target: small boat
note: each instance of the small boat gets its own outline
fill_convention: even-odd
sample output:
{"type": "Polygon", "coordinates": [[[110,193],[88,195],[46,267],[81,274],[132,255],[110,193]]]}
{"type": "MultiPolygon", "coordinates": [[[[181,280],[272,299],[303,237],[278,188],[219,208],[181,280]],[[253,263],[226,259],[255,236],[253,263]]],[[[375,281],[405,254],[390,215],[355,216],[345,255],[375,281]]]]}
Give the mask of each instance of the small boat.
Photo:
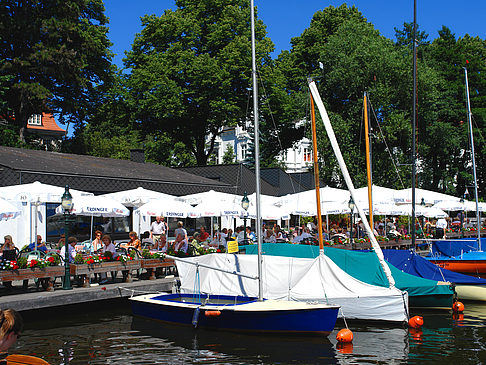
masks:
{"type": "Polygon", "coordinates": [[[154,319],[165,322],[204,328],[242,332],[251,332],[297,334],[318,334],[327,335],[333,331],[340,306],[332,306],[325,304],[313,304],[309,303],[278,300],[266,300],[260,301],[256,298],[237,296],[215,295],[178,294],[157,294],[143,295],[131,299],[133,315],[154,319]]]}
{"type": "MultiPolygon", "coordinates": [[[[486,252],[482,251],[477,240],[467,239],[458,239],[456,240],[435,240],[430,245],[430,253],[425,258],[434,264],[442,268],[455,272],[474,276],[482,278],[486,278],[486,252]]],[[[486,239],[481,238],[481,242],[486,239]]]]}
{"type": "Polygon", "coordinates": [[[454,285],[458,300],[486,301],[486,279],[478,278],[470,275],[466,275],[443,268],[442,265],[435,265],[419,255],[412,250],[391,250],[387,249],[383,251],[386,260],[394,266],[405,273],[432,280],[437,280],[450,282],[454,285]]]}
{"type": "MultiPolygon", "coordinates": [[[[168,256],[175,261],[177,265],[186,263],[195,266],[193,294],[159,294],[143,295],[130,298],[133,314],[165,322],[223,330],[279,333],[328,334],[334,329],[340,306],[326,303],[306,303],[284,300],[263,300],[263,260],[259,249],[258,258],[253,267],[251,273],[258,272],[256,276],[203,264],[186,259],[168,256]],[[258,298],[246,296],[238,296],[210,295],[202,292],[200,283],[208,280],[209,274],[199,268],[207,268],[209,272],[216,271],[247,278],[258,282],[258,298]]],[[[253,0],[251,0],[252,68],[253,81],[254,121],[255,136],[259,135],[257,82],[256,78],[254,9],[253,0]]],[[[259,139],[255,138],[256,211],[257,215],[256,231],[261,233],[260,184],[259,139]]],[[[258,248],[262,243],[262,234],[257,236],[258,248]]],[[[217,284],[224,285],[223,281],[217,284]]]]}

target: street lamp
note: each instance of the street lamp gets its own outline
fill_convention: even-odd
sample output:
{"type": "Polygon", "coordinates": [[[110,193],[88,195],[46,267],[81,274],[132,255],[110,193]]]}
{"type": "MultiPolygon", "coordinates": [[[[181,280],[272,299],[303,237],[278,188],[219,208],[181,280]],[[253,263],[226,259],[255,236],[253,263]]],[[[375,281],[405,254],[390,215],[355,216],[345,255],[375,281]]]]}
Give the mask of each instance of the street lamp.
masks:
{"type": "MultiPolygon", "coordinates": [[[[425,237],[424,226],[424,212],[422,212],[421,221],[421,227],[423,234],[424,238],[425,237]]],[[[424,197],[422,197],[421,200],[420,206],[425,207],[426,205],[425,200],[424,202],[424,197]]]]}
{"type": "Polygon", "coordinates": [[[247,242],[246,223],[247,215],[247,211],[249,207],[249,200],[247,194],[247,193],[245,190],[241,203],[242,208],[245,210],[244,221],[244,238],[243,243],[246,244],[247,242]]]}
{"type": "Polygon", "coordinates": [[[351,195],[349,202],[348,201],[348,206],[351,212],[351,218],[350,233],[350,237],[351,247],[353,250],[353,232],[354,216],[354,212],[355,204],[353,199],[351,195]]]}
{"type": "Polygon", "coordinates": [[[69,241],[68,243],[69,232],[70,216],[73,205],[72,196],[69,191],[69,187],[67,184],[65,187],[65,191],[61,198],[61,205],[63,209],[64,215],[64,219],[65,227],[64,231],[65,235],[65,255],[64,259],[65,267],[65,274],[63,282],[63,289],[68,290],[72,289],[70,278],[70,266],[69,261],[70,257],[69,252],[69,241]]]}

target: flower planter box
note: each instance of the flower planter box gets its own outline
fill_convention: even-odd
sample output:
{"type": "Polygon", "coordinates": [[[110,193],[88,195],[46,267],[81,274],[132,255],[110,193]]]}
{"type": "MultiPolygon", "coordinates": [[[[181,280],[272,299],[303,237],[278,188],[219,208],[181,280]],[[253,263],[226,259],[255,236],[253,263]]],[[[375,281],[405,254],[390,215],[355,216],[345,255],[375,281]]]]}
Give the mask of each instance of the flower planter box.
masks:
{"type": "Polygon", "coordinates": [[[63,266],[49,266],[51,267],[39,268],[28,268],[24,269],[10,270],[0,271],[0,281],[6,282],[15,281],[24,281],[24,288],[26,288],[29,279],[47,279],[43,284],[47,291],[53,291],[53,284],[54,278],[60,276],[64,276],[65,270],[63,266]]]}
{"type": "Polygon", "coordinates": [[[172,269],[175,270],[175,264],[173,260],[169,259],[161,259],[158,258],[154,259],[145,259],[141,260],[141,267],[147,270],[147,272],[149,275],[149,280],[153,280],[156,279],[155,273],[155,269],[160,268],[166,268],[164,269],[168,270],[172,269]]]}
{"type": "Polygon", "coordinates": [[[114,272],[123,271],[123,282],[132,282],[131,271],[133,270],[137,270],[141,268],[141,264],[140,260],[131,260],[133,261],[122,262],[118,261],[97,263],[91,264],[70,264],[70,271],[71,275],[77,275],[83,277],[83,286],[88,288],[91,274],[105,273],[110,272],[114,272]]]}

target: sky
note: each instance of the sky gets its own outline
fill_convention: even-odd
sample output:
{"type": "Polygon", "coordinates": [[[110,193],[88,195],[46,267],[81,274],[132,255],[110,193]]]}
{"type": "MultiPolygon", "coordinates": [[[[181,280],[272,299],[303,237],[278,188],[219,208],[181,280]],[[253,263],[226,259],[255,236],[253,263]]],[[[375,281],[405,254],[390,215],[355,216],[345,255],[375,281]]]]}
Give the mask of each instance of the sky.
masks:
{"type": "MultiPolygon", "coordinates": [[[[254,0],[258,15],[266,25],[268,35],[274,43],[276,48],[273,57],[277,57],[282,50],[290,50],[290,41],[292,37],[300,36],[305,29],[309,27],[313,14],[331,5],[337,7],[344,3],[350,6],[355,5],[367,20],[386,37],[393,39],[395,34],[394,28],[401,29],[404,22],[413,22],[413,0],[358,0],[352,1],[322,0],[301,0],[297,1],[283,0],[254,0]]],[[[440,29],[445,25],[459,38],[467,34],[486,39],[486,28],[484,24],[484,17],[486,13],[486,0],[472,0],[465,2],[454,0],[417,0],[417,21],[420,30],[427,32],[430,40],[436,38],[440,29]]],[[[104,0],[107,15],[110,19],[109,30],[109,37],[113,45],[112,50],[116,55],[113,61],[121,68],[125,50],[130,50],[136,33],[141,32],[141,24],[140,17],[146,14],[162,15],[165,9],[175,9],[175,0],[104,0]]]]}

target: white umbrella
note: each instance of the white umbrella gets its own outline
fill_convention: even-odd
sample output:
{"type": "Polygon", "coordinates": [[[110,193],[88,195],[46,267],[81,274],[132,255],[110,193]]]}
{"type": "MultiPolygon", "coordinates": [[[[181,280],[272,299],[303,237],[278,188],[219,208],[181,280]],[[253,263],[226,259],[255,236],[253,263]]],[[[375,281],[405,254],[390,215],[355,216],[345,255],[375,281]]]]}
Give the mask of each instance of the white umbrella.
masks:
{"type": "Polygon", "coordinates": [[[0,198],[0,220],[4,220],[13,219],[17,217],[21,212],[18,208],[6,200],[0,198]]]}
{"type": "Polygon", "coordinates": [[[150,190],[141,187],[137,187],[139,188],[134,189],[101,195],[101,196],[113,199],[120,202],[127,207],[139,207],[147,203],[152,200],[159,199],[168,199],[173,200],[177,197],[171,195],[150,190]]]}
{"type": "MultiPolygon", "coordinates": [[[[472,201],[466,201],[462,202],[458,201],[452,201],[448,200],[446,201],[442,201],[435,204],[434,207],[440,208],[440,209],[448,211],[476,211],[476,203],[472,201]]],[[[483,212],[486,211],[486,203],[479,203],[479,211],[483,212]]]]}
{"type": "MultiPolygon", "coordinates": [[[[85,216],[117,217],[122,216],[128,216],[130,213],[128,209],[120,203],[112,199],[98,196],[78,196],[73,198],[73,208],[70,213],[85,216]]],[[[60,204],[56,209],[56,213],[62,214],[63,210],[60,204]]]]}
{"type": "Polygon", "coordinates": [[[164,199],[158,199],[156,200],[152,200],[138,208],[137,210],[140,214],[148,216],[161,216],[166,217],[185,218],[189,216],[194,213],[194,208],[190,205],[181,201],[164,199]]]}
{"type": "MultiPolygon", "coordinates": [[[[421,203],[423,198],[424,203],[428,205],[433,205],[441,201],[447,200],[452,201],[459,201],[460,199],[453,196],[423,189],[415,188],[415,204],[417,205],[421,203]]],[[[398,204],[412,204],[412,188],[399,190],[395,195],[395,202],[398,204]]]]}
{"type": "MultiPolygon", "coordinates": [[[[37,181],[33,183],[8,186],[0,187],[0,197],[7,199],[14,199],[33,202],[61,202],[61,198],[65,191],[64,187],[55,186],[41,183],[37,181]]],[[[82,196],[93,196],[92,193],[71,189],[70,192],[73,197],[82,196]]]]}
{"type": "MultiPolygon", "coordinates": [[[[422,216],[429,218],[435,217],[436,218],[443,218],[448,217],[448,214],[442,210],[434,206],[435,207],[428,207],[420,205],[416,204],[418,205],[415,205],[415,215],[419,217],[422,216]]],[[[407,208],[410,216],[412,215],[412,206],[407,204],[407,208]]]]}
{"type": "MultiPolygon", "coordinates": [[[[275,205],[271,204],[261,204],[260,209],[261,207],[261,215],[262,219],[271,220],[277,220],[281,219],[286,220],[290,219],[290,212],[284,207],[279,207],[275,205]]],[[[250,206],[248,210],[248,217],[255,219],[257,218],[256,210],[256,206],[250,206]]]]}
{"type": "Polygon", "coordinates": [[[191,205],[198,205],[203,203],[210,202],[216,203],[217,202],[222,204],[230,202],[233,203],[241,203],[242,197],[238,195],[214,191],[215,190],[210,190],[205,192],[186,195],[185,196],[177,197],[176,200],[180,200],[185,202],[191,205]]]}
{"type": "Polygon", "coordinates": [[[240,217],[244,215],[245,213],[244,209],[242,208],[240,204],[229,202],[209,201],[205,201],[193,208],[193,211],[188,216],[192,218],[205,217],[218,217],[225,216],[240,217]]]}

